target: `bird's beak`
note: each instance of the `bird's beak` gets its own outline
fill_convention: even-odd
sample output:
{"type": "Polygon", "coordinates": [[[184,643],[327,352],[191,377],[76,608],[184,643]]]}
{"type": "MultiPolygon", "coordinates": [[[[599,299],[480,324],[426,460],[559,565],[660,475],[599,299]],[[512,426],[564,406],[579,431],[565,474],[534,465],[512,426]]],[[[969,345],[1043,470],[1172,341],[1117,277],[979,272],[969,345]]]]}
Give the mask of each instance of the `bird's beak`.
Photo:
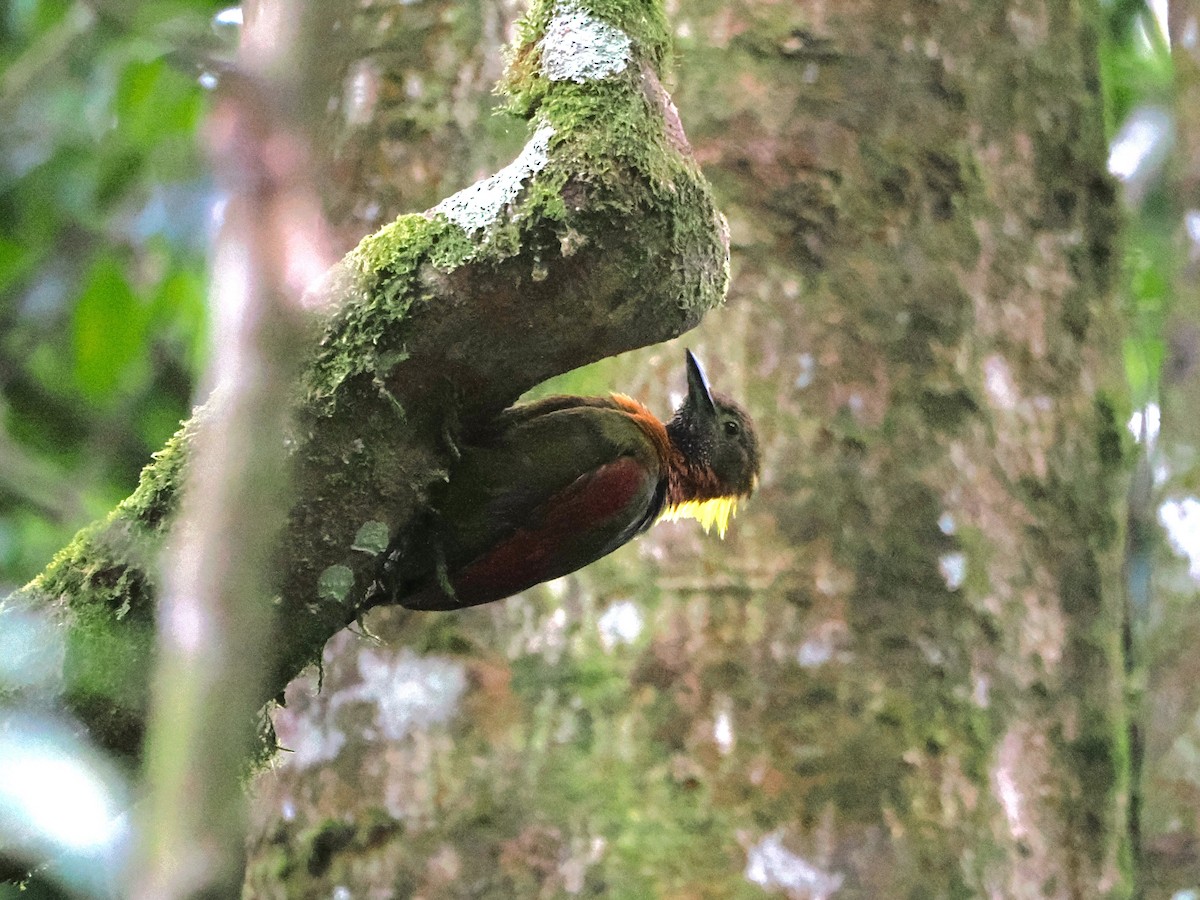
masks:
{"type": "Polygon", "coordinates": [[[715,418],[716,414],[715,405],[710,393],[705,376],[698,362],[690,350],[686,350],[686,361],[688,385],[687,405],[700,414],[715,418]]]}

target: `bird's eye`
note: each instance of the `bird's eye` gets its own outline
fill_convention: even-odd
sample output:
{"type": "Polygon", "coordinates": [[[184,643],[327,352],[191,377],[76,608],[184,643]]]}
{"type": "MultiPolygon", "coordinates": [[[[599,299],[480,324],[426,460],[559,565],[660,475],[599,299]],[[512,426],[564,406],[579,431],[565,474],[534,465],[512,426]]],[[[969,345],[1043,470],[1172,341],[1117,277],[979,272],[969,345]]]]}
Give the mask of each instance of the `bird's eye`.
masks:
{"type": "Polygon", "coordinates": [[[739,423],[733,420],[729,420],[724,423],[724,431],[727,436],[734,437],[740,433],[740,428],[739,423]]]}

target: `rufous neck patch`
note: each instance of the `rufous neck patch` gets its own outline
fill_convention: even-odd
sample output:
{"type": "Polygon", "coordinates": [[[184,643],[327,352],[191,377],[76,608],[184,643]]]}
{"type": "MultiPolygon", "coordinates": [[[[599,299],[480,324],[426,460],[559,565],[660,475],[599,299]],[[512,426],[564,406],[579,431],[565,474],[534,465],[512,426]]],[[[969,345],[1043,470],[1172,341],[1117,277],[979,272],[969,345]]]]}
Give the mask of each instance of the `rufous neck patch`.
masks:
{"type": "Polygon", "coordinates": [[[615,404],[632,418],[647,435],[653,443],[661,461],[666,464],[671,454],[671,444],[664,425],[646,406],[628,395],[613,392],[611,397],[615,404]]]}

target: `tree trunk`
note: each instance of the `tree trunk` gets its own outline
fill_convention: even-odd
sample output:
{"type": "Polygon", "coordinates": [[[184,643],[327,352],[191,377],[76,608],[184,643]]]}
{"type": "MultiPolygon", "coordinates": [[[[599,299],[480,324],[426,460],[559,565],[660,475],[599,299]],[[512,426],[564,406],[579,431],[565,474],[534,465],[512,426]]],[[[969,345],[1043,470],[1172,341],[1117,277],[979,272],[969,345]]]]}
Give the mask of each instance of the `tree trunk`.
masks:
{"type": "MultiPolygon", "coordinates": [[[[327,647],[323,689],[297,682],[276,724],[292,752],[260,782],[250,895],[323,896],[336,885],[432,898],[466,896],[756,897],[769,890],[795,897],[1127,897],[1132,889],[1126,819],[1129,785],[1121,651],[1120,515],[1126,461],[1119,313],[1112,294],[1117,214],[1105,164],[1093,4],[1012,2],[967,8],[919,3],[711,3],[680,7],[672,24],[681,61],[676,92],[693,146],[730,220],[734,262],[730,302],[692,339],[717,389],[741,400],[756,414],[767,456],[762,488],[723,545],[674,524],[557,585],[465,614],[380,615],[370,626],[390,641],[380,648],[343,634],[327,647]]],[[[677,351],[634,354],[559,385],[631,392],[664,412],[683,384],[677,351]]]]}

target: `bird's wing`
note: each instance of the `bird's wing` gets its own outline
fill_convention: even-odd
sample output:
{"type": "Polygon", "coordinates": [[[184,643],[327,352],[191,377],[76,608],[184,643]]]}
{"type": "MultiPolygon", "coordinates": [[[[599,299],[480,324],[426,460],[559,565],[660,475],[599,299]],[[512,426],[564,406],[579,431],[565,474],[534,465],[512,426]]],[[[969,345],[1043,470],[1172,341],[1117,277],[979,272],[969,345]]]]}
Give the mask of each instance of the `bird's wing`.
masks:
{"type": "Polygon", "coordinates": [[[550,498],[532,517],[530,523],[519,527],[449,577],[455,593],[452,607],[474,605],[505,597],[542,582],[567,574],[599,559],[629,540],[654,519],[662,498],[656,481],[636,459],[626,456],[579,477],[573,484],[550,498]]]}
{"type": "Polygon", "coordinates": [[[454,596],[448,596],[436,574],[402,600],[403,605],[425,609],[451,609],[500,599],[540,582],[567,574],[609,553],[652,523],[662,507],[665,492],[662,465],[654,446],[641,427],[618,408],[593,404],[569,406],[557,399],[539,414],[516,417],[484,447],[466,448],[438,504],[440,518],[434,532],[454,596]]]}

